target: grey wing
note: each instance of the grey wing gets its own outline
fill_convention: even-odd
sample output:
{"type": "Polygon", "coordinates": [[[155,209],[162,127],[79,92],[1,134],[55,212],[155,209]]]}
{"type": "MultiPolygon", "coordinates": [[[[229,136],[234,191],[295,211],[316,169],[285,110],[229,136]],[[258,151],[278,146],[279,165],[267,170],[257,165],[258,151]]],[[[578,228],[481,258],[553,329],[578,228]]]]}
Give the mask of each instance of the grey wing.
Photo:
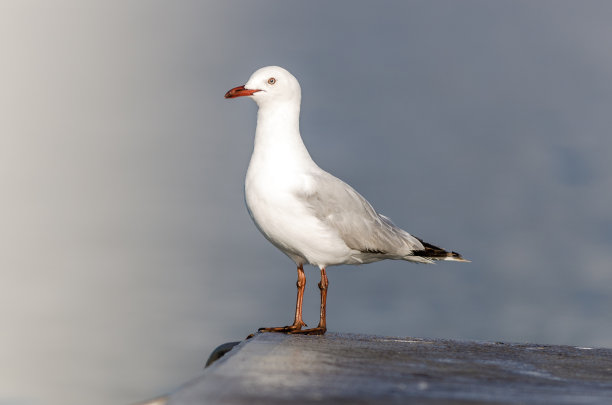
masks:
{"type": "Polygon", "coordinates": [[[364,197],[363,197],[347,184],[328,173],[324,172],[314,175],[314,186],[310,193],[305,193],[300,196],[307,204],[317,218],[337,232],[349,248],[362,252],[366,261],[377,256],[381,258],[403,258],[410,255],[414,251],[424,250],[424,246],[419,240],[395,225],[386,217],[377,213],[364,197]]]}

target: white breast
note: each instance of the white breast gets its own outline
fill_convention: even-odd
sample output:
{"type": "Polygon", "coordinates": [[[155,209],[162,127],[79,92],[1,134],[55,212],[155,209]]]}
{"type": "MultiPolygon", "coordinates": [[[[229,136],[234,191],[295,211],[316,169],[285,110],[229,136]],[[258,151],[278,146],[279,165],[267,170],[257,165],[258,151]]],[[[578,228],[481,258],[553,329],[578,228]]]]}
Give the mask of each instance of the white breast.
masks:
{"type": "Polygon", "coordinates": [[[248,210],[254,222],[267,239],[297,263],[302,264],[308,263],[321,266],[345,263],[350,260],[352,250],[348,248],[336,232],[328,228],[311,213],[303,200],[298,199],[299,192],[306,192],[312,185],[312,180],[310,176],[298,168],[278,165],[278,160],[259,160],[253,155],[245,183],[245,198],[248,210]]]}

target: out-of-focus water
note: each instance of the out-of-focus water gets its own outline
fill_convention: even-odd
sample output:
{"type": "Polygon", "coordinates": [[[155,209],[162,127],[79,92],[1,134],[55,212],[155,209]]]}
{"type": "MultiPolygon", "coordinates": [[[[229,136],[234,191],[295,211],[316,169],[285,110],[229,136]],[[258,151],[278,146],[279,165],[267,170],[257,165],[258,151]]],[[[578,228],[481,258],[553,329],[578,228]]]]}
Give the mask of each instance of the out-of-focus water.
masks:
{"type": "MultiPolygon", "coordinates": [[[[15,2],[0,5],[0,88],[0,320],[0,404],[91,404],[130,403],[172,389],[198,373],[211,350],[220,343],[242,338],[261,326],[284,325],[292,320],[296,274],[294,265],[258,234],[243,205],[242,184],[252,146],[256,107],[250,100],[223,100],[224,92],[245,82],[256,68],[274,63],[288,68],[302,83],[302,135],[316,162],[352,185],[380,211],[413,234],[472,259],[472,264],[442,263],[432,267],[395,262],[329,269],[328,323],[331,331],[612,347],[612,290],[611,129],[612,75],[610,5],[563,2],[415,2],[398,4],[238,2],[88,4],[66,1],[53,4],[15,2]]],[[[318,271],[308,268],[304,320],[316,325],[318,306],[318,271]]]]}

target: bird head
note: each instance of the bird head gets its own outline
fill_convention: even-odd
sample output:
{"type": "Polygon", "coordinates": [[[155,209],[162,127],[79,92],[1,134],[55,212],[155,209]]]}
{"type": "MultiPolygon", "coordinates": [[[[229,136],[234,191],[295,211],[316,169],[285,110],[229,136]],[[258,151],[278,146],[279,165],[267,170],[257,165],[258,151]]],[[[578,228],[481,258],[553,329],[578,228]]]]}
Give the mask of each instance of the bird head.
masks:
{"type": "Polygon", "coordinates": [[[296,102],[299,104],[301,97],[301,88],[296,78],[286,70],[277,66],[269,66],[260,69],[253,73],[245,85],[233,88],[225,94],[225,98],[233,98],[245,96],[249,96],[261,107],[268,104],[282,102],[296,102]]]}

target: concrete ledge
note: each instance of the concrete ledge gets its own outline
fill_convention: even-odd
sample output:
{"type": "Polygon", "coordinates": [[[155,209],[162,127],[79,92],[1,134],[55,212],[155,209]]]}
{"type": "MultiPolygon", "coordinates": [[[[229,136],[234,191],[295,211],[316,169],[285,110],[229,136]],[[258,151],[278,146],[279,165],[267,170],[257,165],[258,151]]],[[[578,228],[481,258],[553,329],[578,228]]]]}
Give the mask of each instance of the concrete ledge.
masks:
{"type": "Polygon", "coordinates": [[[330,333],[324,336],[303,336],[266,333],[257,335],[233,348],[230,352],[207,368],[202,376],[162,399],[169,405],[216,404],[283,404],[289,402],[303,404],[378,404],[401,403],[436,404],[608,404],[612,403],[612,350],[540,345],[381,337],[330,333]]]}

